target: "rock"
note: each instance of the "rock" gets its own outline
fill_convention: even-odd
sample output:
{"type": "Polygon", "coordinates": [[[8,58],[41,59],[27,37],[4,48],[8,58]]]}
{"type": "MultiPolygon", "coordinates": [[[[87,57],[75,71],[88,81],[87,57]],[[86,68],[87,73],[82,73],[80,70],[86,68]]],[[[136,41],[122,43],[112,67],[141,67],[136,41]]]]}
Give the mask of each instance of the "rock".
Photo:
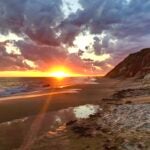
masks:
{"type": "Polygon", "coordinates": [[[73,120],[67,123],[65,124],[68,126],[72,125],[77,122],[77,120],[73,120]]]}
{"type": "Polygon", "coordinates": [[[81,136],[86,136],[87,135],[87,131],[90,129],[88,127],[80,126],[76,125],[72,127],[71,126],[72,131],[80,135],[81,136]]]}
{"type": "Polygon", "coordinates": [[[132,104],[132,101],[127,101],[124,103],[128,104],[132,104]]]}

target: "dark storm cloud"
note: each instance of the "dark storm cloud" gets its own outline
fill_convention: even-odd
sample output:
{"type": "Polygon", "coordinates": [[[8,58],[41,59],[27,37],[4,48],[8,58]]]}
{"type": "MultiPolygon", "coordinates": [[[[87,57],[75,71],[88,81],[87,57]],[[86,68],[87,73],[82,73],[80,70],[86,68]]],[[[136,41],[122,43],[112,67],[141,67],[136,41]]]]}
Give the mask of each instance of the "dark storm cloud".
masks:
{"type": "MultiPolygon", "coordinates": [[[[146,0],[131,0],[131,2],[127,2],[126,0],[87,0],[80,0],[81,6],[82,4],[83,9],[82,11],[78,11],[75,16],[73,16],[70,20],[71,23],[77,26],[83,26],[90,30],[92,34],[96,34],[101,33],[104,31],[108,32],[115,36],[117,38],[123,38],[123,40],[128,37],[128,39],[137,40],[138,37],[139,39],[139,36],[145,36],[146,34],[150,34],[150,30],[148,30],[150,25],[150,1],[146,0]]],[[[107,45],[106,40],[104,45],[107,45]]]]}
{"type": "Polygon", "coordinates": [[[58,39],[56,32],[57,34],[56,28],[63,18],[63,14],[61,10],[61,0],[46,0],[40,1],[42,0],[38,0],[32,1],[34,0],[28,0],[26,4],[24,15],[25,15],[25,22],[24,27],[25,25],[25,31],[30,38],[42,44],[53,45],[58,45],[60,44],[59,37],[58,39]]]}
{"type": "Polygon", "coordinates": [[[81,2],[83,9],[84,7],[84,11],[80,12],[76,20],[84,20],[82,16],[83,12],[85,15],[90,13],[88,20],[87,18],[85,24],[87,24],[90,29],[92,33],[100,33],[104,30],[110,30],[110,32],[114,32],[117,35],[118,32],[118,36],[122,34],[125,36],[136,34],[140,35],[144,35],[146,33],[147,29],[145,29],[145,27],[149,27],[150,21],[150,14],[149,16],[150,10],[150,1],[146,0],[132,0],[129,3],[125,0],[92,0],[94,1],[86,0],[80,0],[80,4],[81,2]]]}
{"type": "Polygon", "coordinates": [[[132,0],[128,4],[127,0],[81,0],[79,1],[83,8],[83,10],[79,10],[75,13],[70,14],[69,17],[64,20],[64,16],[61,8],[62,6],[62,0],[22,0],[0,0],[0,8],[0,28],[2,32],[11,30],[15,32],[25,33],[32,39],[40,43],[52,45],[59,45],[61,41],[67,43],[71,43],[75,36],[85,28],[89,29],[93,33],[98,34],[105,30],[108,31],[117,37],[124,37],[137,35],[140,36],[150,33],[150,31],[146,29],[150,26],[150,1],[146,0],[132,0]],[[60,32],[61,37],[60,38],[57,36],[57,32],[60,32]]]}
{"type": "Polygon", "coordinates": [[[28,0],[19,1],[21,0],[1,0],[0,3],[0,30],[2,33],[6,33],[10,30],[12,30],[14,32],[20,32],[22,27],[23,27],[24,21],[24,11],[25,5],[27,1],[28,0]]]}
{"type": "Polygon", "coordinates": [[[110,0],[92,0],[94,1],[88,0],[80,0],[80,2],[84,10],[77,13],[75,18],[72,22],[77,25],[86,25],[86,27],[90,29],[91,33],[100,33],[105,29],[109,28],[109,25],[120,22],[122,17],[121,14],[123,13],[120,11],[118,11],[123,9],[122,0],[119,1],[119,0],[114,1],[110,0]]]}
{"type": "Polygon", "coordinates": [[[1,0],[0,3],[0,29],[2,33],[4,33],[10,31],[17,33],[24,34],[28,35],[29,37],[39,43],[44,44],[55,45],[59,45],[59,39],[57,38],[55,28],[60,21],[61,21],[63,17],[63,13],[61,11],[61,0],[54,0],[56,1],[48,0],[43,0],[45,1],[37,0],[1,0]]]}
{"type": "Polygon", "coordinates": [[[68,21],[65,21],[61,23],[59,27],[58,27],[61,34],[60,33],[60,38],[62,42],[66,44],[66,43],[70,45],[73,45],[73,43],[72,43],[75,37],[80,33],[81,29],[81,28],[72,23],[68,21]]]}

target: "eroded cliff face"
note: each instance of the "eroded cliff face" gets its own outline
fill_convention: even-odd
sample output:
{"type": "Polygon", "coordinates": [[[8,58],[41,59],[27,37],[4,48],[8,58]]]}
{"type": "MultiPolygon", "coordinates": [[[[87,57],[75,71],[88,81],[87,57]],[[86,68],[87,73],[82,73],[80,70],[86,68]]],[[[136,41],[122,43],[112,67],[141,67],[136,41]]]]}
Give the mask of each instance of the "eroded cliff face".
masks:
{"type": "Polygon", "coordinates": [[[143,78],[149,74],[150,74],[150,48],[145,48],[147,49],[144,49],[136,53],[131,54],[120,63],[111,71],[106,75],[106,77],[115,78],[125,78],[132,77],[143,78]]]}

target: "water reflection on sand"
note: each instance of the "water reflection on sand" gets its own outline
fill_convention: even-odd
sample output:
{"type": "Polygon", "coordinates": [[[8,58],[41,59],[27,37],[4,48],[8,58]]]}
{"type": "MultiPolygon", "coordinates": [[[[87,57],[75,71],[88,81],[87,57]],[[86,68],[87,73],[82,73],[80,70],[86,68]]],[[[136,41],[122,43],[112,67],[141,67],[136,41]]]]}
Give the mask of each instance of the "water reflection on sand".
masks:
{"type": "MultiPolygon", "coordinates": [[[[91,115],[93,115],[100,111],[102,109],[98,106],[100,105],[96,105],[86,104],[88,105],[84,105],[76,107],[70,107],[66,109],[63,109],[58,111],[50,112],[43,114],[43,119],[41,120],[42,122],[39,127],[38,134],[36,135],[36,139],[39,139],[45,136],[49,138],[61,137],[67,130],[66,126],[72,122],[72,123],[77,121],[75,120],[87,118],[91,115]]],[[[14,141],[19,138],[22,144],[27,135],[29,135],[27,133],[31,134],[30,130],[29,130],[32,126],[32,125],[38,116],[29,116],[24,118],[11,121],[3,123],[0,124],[0,128],[2,132],[3,129],[7,134],[8,131],[10,135],[13,135],[13,137],[12,137],[14,141]],[[17,131],[15,134],[14,131],[17,131]]],[[[5,141],[11,142],[12,139],[6,134],[1,134],[0,137],[1,138],[5,141]]],[[[36,126],[34,126],[33,130],[34,130],[36,126]]]]}
{"type": "Polygon", "coordinates": [[[55,112],[54,123],[64,123],[72,120],[83,119],[89,118],[89,116],[94,114],[98,112],[100,110],[101,110],[100,106],[98,105],[87,104],[85,105],[84,105],[76,107],[72,107],[58,111],[59,112],[55,112]]]}
{"type": "MultiPolygon", "coordinates": [[[[43,121],[43,125],[49,125],[52,127],[50,128],[55,128],[57,126],[58,128],[58,126],[71,121],[73,120],[84,119],[89,118],[90,115],[93,115],[100,111],[101,111],[101,109],[99,105],[85,104],[87,105],[83,105],[75,107],[71,107],[64,109],[59,110],[57,111],[49,112],[45,114],[42,114],[45,116],[43,121]]],[[[10,125],[14,123],[24,122],[26,122],[24,123],[32,121],[36,116],[35,117],[31,116],[32,117],[26,117],[21,119],[17,119],[15,120],[2,123],[0,124],[3,125],[5,124],[10,125]]]]}
{"type": "MultiPolygon", "coordinates": [[[[58,125],[66,123],[73,120],[84,119],[89,118],[90,115],[93,115],[100,111],[101,111],[101,109],[99,105],[85,104],[87,105],[83,105],[75,107],[71,107],[64,109],[62,109],[58,111],[49,112],[45,114],[45,118],[43,123],[46,124],[48,124],[52,126],[53,128],[56,124],[58,125]]],[[[26,117],[22,119],[13,120],[15,121],[10,121],[2,123],[0,124],[7,124],[11,125],[13,123],[20,122],[24,122],[28,121],[27,122],[33,119],[33,117],[26,117]]]]}
{"type": "Polygon", "coordinates": [[[94,115],[95,114],[101,110],[100,106],[98,105],[86,104],[88,105],[77,106],[79,107],[73,107],[61,110],[55,113],[53,123],[52,121],[51,128],[53,130],[49,131],[47,136],[50,137],[61,136],[61,133],[64,133],[66,128],[66,123],[80,119],[85,119],[89,118],[90,115],[94,115]]]}
{"type": "Polygon", "coordinates": [[[81,106],[73,108],[73,113],[74,111],[75,116],[77,119],[82,118],[87,118],[91,115],[96,113],[96,111],[97,113],[99,109],[100,109],[98,105],[85,105],[81,106]]]}

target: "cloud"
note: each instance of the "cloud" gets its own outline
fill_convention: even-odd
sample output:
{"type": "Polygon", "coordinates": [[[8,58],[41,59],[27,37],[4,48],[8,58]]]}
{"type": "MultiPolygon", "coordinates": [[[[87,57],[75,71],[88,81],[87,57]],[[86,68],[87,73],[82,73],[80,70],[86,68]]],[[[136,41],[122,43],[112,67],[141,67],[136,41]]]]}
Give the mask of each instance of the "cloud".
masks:
{"type": "Polygon", "coordinates": [[[57,33],[56,29],[57,27],[63,19],[63,15],[64,16],[61,10],[61,6],[62,4],[61,0],[54,0],[56,1],[48,0],[43,0],[45,1],[38,0],[32,1],[34,0],[28,0],[26,4],[24,15],[25,15],[24,30],[25,30],[24,32],[32,39],[42,44],[51,45],[59,45],[60,43],[58,36],[57,38],[57,33]]]}
{"type": "Polygon", "coordinates": [[[37,0],[26,0],[22,1],[18,0],[1,0],[0,3],[1,8],[0,15],[0,29],[2,33],[10,31],[20,33],[27,34],[31,39],[44,44],[57,46],[62,42],[71,44],[75,37],[86,28],[90,31],[91,34],[100,34],[104,31],[106,31],[118,38],[132,37],[139,36],[143,36],[150,33],[147,29],[149,27],[150,19],[149,15],[150,9],[150,2],[146,0],[133,0],[129,1],[125,0],[80,0],[79,3],[76,0],[76,5],[81,9],[76,9],[65,19],[62,7],[63,9],[63,2],[60,0],[51,1],[53,0],[43,0],[45,1],[37,0]]]}
{"type": "Polygon", "coordinates": [[[105,66],[115,65],[127,55],[132,52],[138,51],[139,49],[150,46],[149,42],[150,36],[150,30],[148,30],[150,25],[150,1],[146,0],[78,0],[74,0],[75,4],[74,4],[67,0],[0,0],[0,35],[4,35],[0,37],[0,60],[1,62],[0,69],[10,69],[14,68],[21,69],[21,67],[24,69],[33,68],[27,64],[36,63],[37,69],[44,70],[53,64],[62,62],[70,64],[75,64],[80,68],[88,70],[87,63],[90,67],[89,70],[93,68],[92,65],[99,67],[105,70],[105,66]],[[100,58],[103,54],[111,56],[102,63],[100,58]],[[69,53],[68,49],[72,49],[74,52],[69,53]],[[26,64],[23,60],[26,60],[26,64]]]}
{"type": "Polygon", "coordinates": [[[6,43],[2,44],[0,44],[0,69],[1,71],[12,70],[30,70],[31,68],[31,67],[24,63],[23,62],[23,57],[18,55],[10,54],[7,53],[5,49],[5,45],[6,43]]]}
{"type": "Polygon", "coordinates": [[[61,47],[48,46],[42,45],[41,46],[36,44],[31,41],[19,41],[11,43],[8,41],[6,42],[1,42],[0,45],[0,70],[26,70],[31,69],[31,70],[35,69],[45,71],[49,69],[52,65],[62,64],[62,62],[66,59],[67,55],[67,51],[66,51],[61,47]]]}
{"type": "Polygon", "coordinates": [[[0,3],[1,10],[0,13],[0,21],[1,19],[0,26],[0,31],[7,34],[9,31],[20,34],[25,34],[35,41],[41,43],[41,44],[58,45],[59,41],[56,35],[55,29],[57,25],[63,18],[63,14],[61,10],[61,6],[62,4],[61,0],[54,0],[56,1],[48,0],[43,0],[45,1],[37,0],[26,0],[22,1],[18,0],[10,0],[12,1],[6,0],[1,0],[0,3]]]}
{"type": "Polygon", "coordinates": [[[3,33],[8,33],[10,30],[17,33],[21,32],[22,26],[23,28],[24,20],[24,11],[25,5],[27,1],[27,0],[22,1],[18,0],[10,0],[12,1],[6,0],[1,0],[0,3],[0,31],[3,33]]]}
{"type": "Polygon", "coordinates": [[[127,55],[132,52],[138,51],[139,49],[150,46],[147,41],[150,34],[150,30],[148,30],[148,29],[150,25],[150,2],[146,0],[143,1],[139,0],[133,0],[129,1],[123,0],[115,0],[117,1],[109,0],[96,0],[90,1],[84,0],[80,0],[80,4],[82,5],[83,9],[82,11],[78,12],[74,18],[75,19],[70,21],[75,24],[86,28],[83,29],[89,30],[91,35],[100,35],[105,34],[105,36],[101,37],[94,37],[93,49],[96,55],[100,55],[102,53],[107,52],[105,53],[110,53],[113,59],[114,60],[110,63],[116,64],[120,61],[127,55]],[[144,42],[143,37],[145,40],[144,42]]]}
{"type": "Polygon", "coordinates": [[[62,0],[63,5],[62,8],[66,19],[71,13],[76,13],[76,11],[80,9],[81,11],[82,9],[82,8],[79,2],[79,0],[71,0],[73,1],[69,0],[62,0]]]}
{"type": "Polygon", "coordinates": [[[90,1],[84,0],[80,0],[80,2],[83,8],[84,9],[77,13],[76,12],[76,16],[72,17],[72,18],[71,22],[76,25],[88,27],[86,28],[89,29],[92,34],[100,34],[105,31],[108,32],[117,38],[132,38],[132,40],[137,39],[137,37],[142,36],[146,36],[144,35],[150,34],[150,31],[146,31],[149,27],[150,23],[150,15],[149,17],[150,9],[150,2],[146,0],[143,1],[139,0],[132,0],[129,2],[125,0],[96,0],[90,1]]]}
{"type": "Polygon", "coordinates": [[[94,37],[94,42],[93,47],[96,55],[100,55],[101,53],[101,46],[100,42],[101,42],[99,38],[98,37],[94,37]]]}
{"type": "Polygon", "coordinates": [[[27,42],[21,41],[17,43],[17,44],[21,52],[21,54],[24,58],[32,61],[36,63],[34,64],[37,64],[39,70],[44,70],[44,71],[48,69],[53,65],[62,64],[62,63],[65,59],[67,55],[67,51],[65,51],[63,47],[49,46],[42,45],[38,45],[32,42],[27,42]]]}

